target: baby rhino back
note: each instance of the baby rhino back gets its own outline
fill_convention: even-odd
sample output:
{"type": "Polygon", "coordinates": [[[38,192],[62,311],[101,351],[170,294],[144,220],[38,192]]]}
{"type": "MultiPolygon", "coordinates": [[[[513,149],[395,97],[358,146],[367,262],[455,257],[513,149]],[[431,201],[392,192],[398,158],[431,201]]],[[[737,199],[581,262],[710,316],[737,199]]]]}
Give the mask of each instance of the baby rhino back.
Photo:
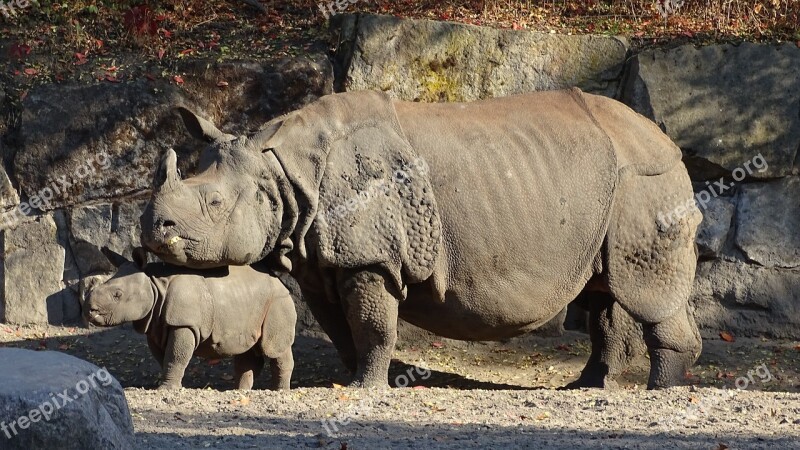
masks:
{"type": "Polygon", "coordinates": [[[230,266],[228,275],[224,277],[207,277],[205,281],[213,302],[213,318],[209,338],[203,346],[220,356],[242,354],[259,343],[263,354],[268,357],[276,357],[292,345],[296,315],[293,302],[288,291],[278,279],[268,274],[260,272],[249,266],[230,266]]]}

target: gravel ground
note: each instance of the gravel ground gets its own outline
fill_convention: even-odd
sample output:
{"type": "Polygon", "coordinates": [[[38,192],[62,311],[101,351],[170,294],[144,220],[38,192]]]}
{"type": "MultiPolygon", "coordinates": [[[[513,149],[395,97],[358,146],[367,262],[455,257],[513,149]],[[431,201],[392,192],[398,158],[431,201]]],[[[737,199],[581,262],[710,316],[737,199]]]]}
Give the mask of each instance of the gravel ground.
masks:
{"type": "MultiPolygon", "coordinates": [[[[340,450],[386,448],[523,448],[746,449],[755,448],[800,449],[800,342],[747,338],[726,342],[711,334],[705,336],[702,357],[686,378],[692,386],[653,392],[644,390],[649,363],[643,356],[619,378],[621,390],[558,391],[553,389],[575,378],[589,355],[588,336],[575,331],[554,339],[529,335],[503,342],[459,342],[444,339],[399,346],[389,375],[394,384],[411,386],[379,392],[341,388],[348,378],[331,344],[318,336],[299,336],[294,347],[296,363],[291,392],[233,391],[231,361],[193,359],[183,383],[189,388],[174,392],[155,391],[160,371],[148,352],[144,338],[127,326],[110,329],[88,329],[80,327],[0,327],[0,346],[63,351],[107,368],[125,387],[137,434],[137,449],[201,448],[326,448],[340,450]]],[[[256,380],[256,389],[266,386],[266,375],[256,380]]]]}
{"type": "Polygon", "coordinates": [[[494,390],[416,389],[408,388],[383,391],[362,391],[351,389],[304,388],[279,393],[260,391],[245,393],[235,391],[187,390],[167,393],[140,389],[126,390],[132,408],[139,448],[316,448],[337,449],[420,448],[452,449],[469,448],[536,448],[569,449],[581,448],[680,449],[783,449],[800,448],[800,394],[681,387],[657,392],[627,389],[614,391],[494,390]]]}

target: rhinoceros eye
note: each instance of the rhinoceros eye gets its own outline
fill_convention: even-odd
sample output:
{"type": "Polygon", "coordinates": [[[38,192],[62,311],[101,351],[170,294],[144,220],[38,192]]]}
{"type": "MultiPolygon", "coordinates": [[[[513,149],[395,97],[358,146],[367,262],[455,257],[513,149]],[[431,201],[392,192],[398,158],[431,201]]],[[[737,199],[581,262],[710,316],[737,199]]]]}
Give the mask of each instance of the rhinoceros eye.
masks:
{"type": "Polygon", "coordinates": [[[218,193],[213,193],[210,197],[209,205],[214,207],[218,207],[222,205],[222,196],[218,193]]]}
{"type": "Polygon", "coordinates": [[[122,296],[122,291],[118,290],[114,292],[113,297],[115,301],[117,301],[121,300],[122,296]]]}

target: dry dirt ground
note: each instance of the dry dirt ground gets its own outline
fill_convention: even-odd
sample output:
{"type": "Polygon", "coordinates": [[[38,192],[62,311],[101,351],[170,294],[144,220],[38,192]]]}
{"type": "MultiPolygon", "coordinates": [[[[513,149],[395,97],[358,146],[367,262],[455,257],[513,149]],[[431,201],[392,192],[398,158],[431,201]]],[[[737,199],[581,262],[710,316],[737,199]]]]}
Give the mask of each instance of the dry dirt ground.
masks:
{"type": "MultiPolygon", "coordinates": [[[[396,384],[410,386],[386,391],[354,390],[340,387],[348,378],[331,345],[321,338],[299,337],[295,347],[296,367],[291,392],[233,391],[231,362],[194,359],[183,383],[189,388],[174,392],[155,391],[159,368],[148,352],[144,339],[128,326],[109,329],[54,327],[17,328],[0,325],[0,346],[63,351],[104,366],[120,380],[126,391],[137,433],[137,448],[304,448],[357,449],[388,448],[620,448],[653,449],[677,448],[713,450],[763,448],[800,448],[800,342],[740,338],[730,343],[707,335],[701,359],[687,378],[693,386],[646,392],[647,359],[643,357],[620,378],[620,390],[554,391],[577,375],[589,354],[588,335],[572,331],[557,339],[529,336],[498,343],[467,343],[444,340],[418,347],[400,346],[389,377],[396,384]]],[[[266,386],[266,373],[256,383],[257,389],[266,386]]]]}

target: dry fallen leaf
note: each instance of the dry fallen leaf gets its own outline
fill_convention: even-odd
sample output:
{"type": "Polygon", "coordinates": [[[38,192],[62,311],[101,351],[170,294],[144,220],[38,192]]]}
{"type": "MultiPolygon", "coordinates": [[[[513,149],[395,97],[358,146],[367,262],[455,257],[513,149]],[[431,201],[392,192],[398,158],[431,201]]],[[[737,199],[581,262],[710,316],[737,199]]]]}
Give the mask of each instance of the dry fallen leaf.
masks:
{"type": "Polygon", "coordinates": [[[441,342],[437,342],[432,342],[431,345],[432,347],[437,348],[443,348],[444,346],[445,345],[441,342]]]}
{"type": "Polygon", "coordinates": [[[246,406],[250,404],[250,398],[245,396],[241,396],[240,398],[236,400],[232,400],[230,403],[233,405],[242,406],[246,406]]]}
{"type": "Polygon", "coordinates": [[[727,342],[733,342],[736,340],[735,339],[734,335],[727,331],[723,331],[719,333],[721,339],[727,342]]]}
{"type": "Polygon", "coordinates": [[[344,387],[343,385],[335,383],[332,384],[333,389],[343,389],[344,387]]]}
{"type": "Polygon", "coordinates": [[[229,83],[226,81],[222,80],[217,83],[217,87],[219,87],[221,88],[229,86],[229,83]]]}

